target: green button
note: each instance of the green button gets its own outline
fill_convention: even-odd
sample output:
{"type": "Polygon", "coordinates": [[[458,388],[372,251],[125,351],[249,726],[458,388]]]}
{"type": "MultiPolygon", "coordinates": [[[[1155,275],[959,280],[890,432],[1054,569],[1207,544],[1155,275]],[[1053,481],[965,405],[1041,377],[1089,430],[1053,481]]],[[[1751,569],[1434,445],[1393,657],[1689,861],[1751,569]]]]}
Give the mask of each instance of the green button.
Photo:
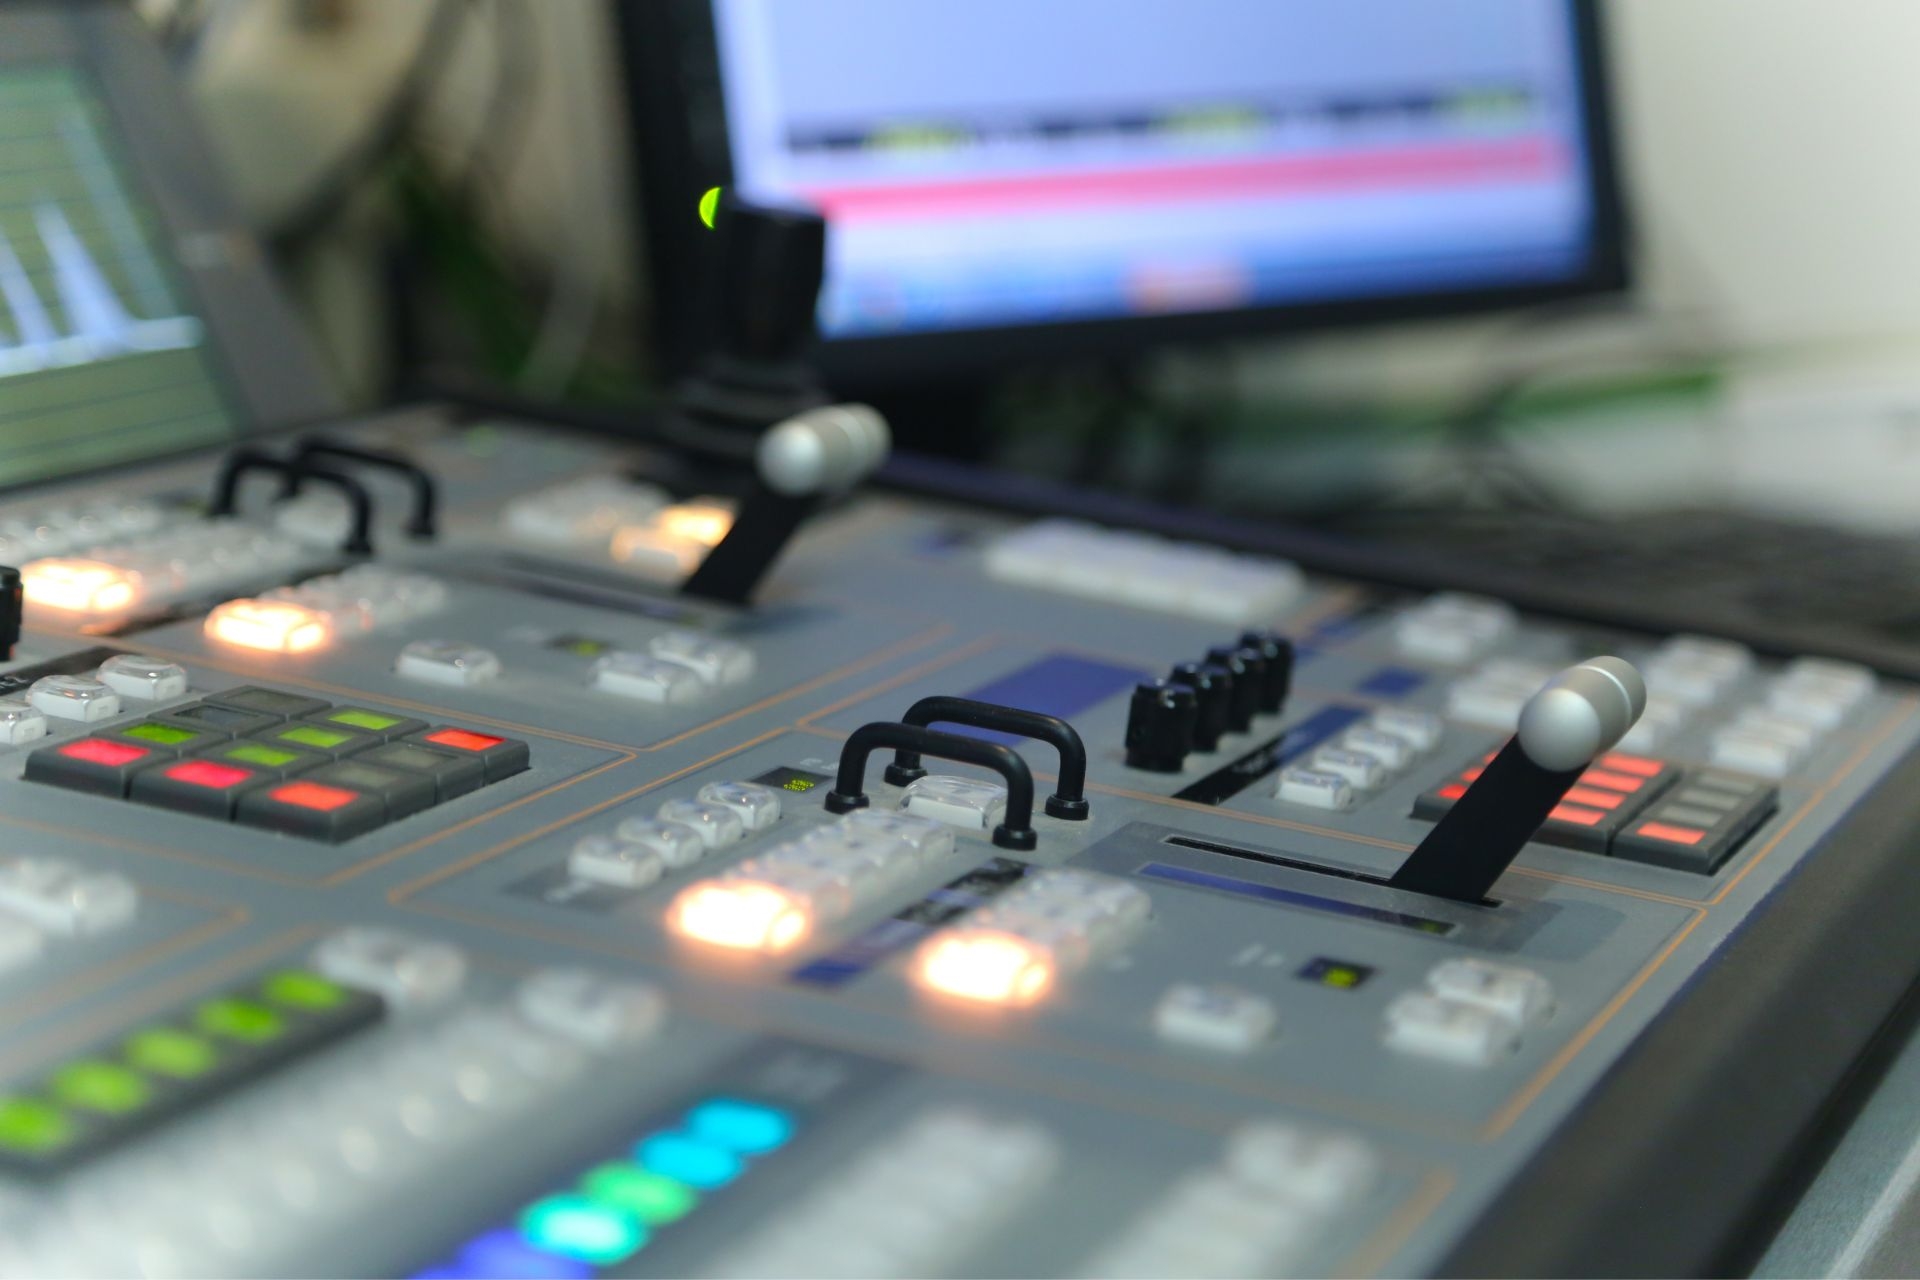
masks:
{"type": "Polygon", "coordinates": [[[172,746],[198,739],[204,735],[196,731],[175,726],[147,722],[134,725],[123,731],[125,736],[158,744],[172,746]]]}
{"type": "Polygon", "coordinates": [[[259,743],[240,743],[220,753],[222,758],[267,768],[278,768],[294,762],[301,758],[299,753],[280,749],[259,743]]]}
{"type": "Polygon", "coordinates": [[[612,1162],[593,1169],[582,1179],[582,1190],[591,1200],[625,1211],[649,1226],[660,1226],[676,1221],[692,1210],[698,1202],[698,1193],[684,1184],[624,1162],[612,1162]]]}
{"type": "Polygon", "coordinates": [[[263,994],[274,1003],[305,1010],[323,1010],[336,1007],[347,999],[348,993],[344,988],[316,974],[306,971],[294,970],[272,974],[262,985],[263,994]]]}
{"type": "Polygon", "coordinates": [[[213,1045],[203,1038],[174,1028],[158,1027],[142,1031],[129,1038],[124,1047],[124,1056],[131,1065],[155,1075],[181,1080],[198,1077],[213,1068],[219,1056],[213,1045]]]}
{"type": "Polygon", "coordinates": [[[402,723],[402,718],[362,709],[343,709],[325,716],[330,721],[369,731],[380,732],[402,723]]]}
{"type": "Polygon", "coordinates": [[[150,1086],[137,1072],[119,1064],[102,1060],[90,1059],[68,1064],[53,1075],[50,1088],[55,1097],[68,1105],[113,1115],[122,1115],[138,1110],[151,1096],[150,1086]]]}
{"type": "Polygon", "coordinates": [[[260,1043],[272,1040],[285,1030],[283,1015],[263,1005],[244,999],[228,997],[208,1001],[197,1008],[194,1015],[195,1025],[209,1034],[249,1043],[260,1043]]]}
{"type": "Polygon", "coordinates": [[[350,734],[331,731],[320,727],[303,725],[290,728],[274,736],[282,740],[325,750],[331,749],[351,740],[350,734]]]}
{"type": "Polygon", "coordinates": [[[70,1142],[75,1137],[75,1126],[58,1108],[37,1099],[17,1097],[0,1097],[0,1149],[29,1152],[43,1152],[55,1149],[70,1142]]]}

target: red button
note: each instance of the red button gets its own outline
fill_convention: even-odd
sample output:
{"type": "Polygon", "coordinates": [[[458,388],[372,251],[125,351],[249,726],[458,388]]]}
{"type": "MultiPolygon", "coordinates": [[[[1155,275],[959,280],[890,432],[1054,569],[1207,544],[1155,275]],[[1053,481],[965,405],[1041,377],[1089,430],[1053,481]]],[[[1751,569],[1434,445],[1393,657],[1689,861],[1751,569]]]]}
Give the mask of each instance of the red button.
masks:
{"type": "Polygon", "coordinates": [[[1698,829],[1676,826],[1652,821],[1641,824],[1637,829],[1635,834],[1654,839],[1691,846],[1697,844],[1704,836],[1704,832],[1698,829]]]}
{"type": "Polygon", "coordinates": [[[489,749],[505,742],[504,738],[459,729],[449,728],[435,731],[426,735],[424,741],[460,750],[477,752],[489,749]]]}
{"type": "Polygon", "coordinates": [[[1575,785],[1566,792],[1565,799],[1573,801],[1579,804],[1591,806],[1610,811],[1618,807],[1623,801],[1623,797],[1617,794],[1575,785]]]}
{"type": "Polygon", "coordinates": [[[1636,792],[1645,785],[1644,779],[1625,774],[1611,772],[1597,768],[1590,768],[1581,775],[1579,782],[1584,785],[1601,787],[1629,794],[1636,792]]]}
{"type": "Polygon", "coordinates": [[[1605,814],[1599,810],[1589,809],[1567,804],[1562,804],[1555,807],[1549,814],[1549,820],[1556,820],[1582,826],[1593,826],[1604,819],[1605,814]]]}
{"type": "Polygon", "coordinates": [[[328,812],[344,807],[359,798],[357,792],[307,781],[296,781],[273,788],[268,794],[273,800],[309,810],[328,812]]]}
{"type": "Polygon", "coordinates": [[[166,767],[162,772],[168,778],[186,783],[211,789],[226,789],[256,776],[248,769],[206,761],[186,761],[166,767]]]}
{"type": "Polygon", "coordinates": [[[1483,767],[1476,766],[1463,772],[1461,776],[1464,781],[1470,783],[1478,780],[1484,771],[1483,767]]]}
{"type": "Polygon", "coordinates": [[[1456,783],[1445,785],[1439,789],[1438,794],[1442,799],[1457,800],[1466,794],[1466,786],[1456,783]]]}
{"type": "Polygon", "coordinates": [[[129,744],[91,738],[76,741],[58,748],[59,754],[68,758],[111,767],[118,767],[146,757],[151,754],[147,749],[129,744]]]}
{"type": "Polygon", "coordinates": [[[1601,758],[1600,765],[1607,769],[1648,777],[1656,776],[1664,766],[1661,761],[1620,753],[1609,753],[1601,758]]]}

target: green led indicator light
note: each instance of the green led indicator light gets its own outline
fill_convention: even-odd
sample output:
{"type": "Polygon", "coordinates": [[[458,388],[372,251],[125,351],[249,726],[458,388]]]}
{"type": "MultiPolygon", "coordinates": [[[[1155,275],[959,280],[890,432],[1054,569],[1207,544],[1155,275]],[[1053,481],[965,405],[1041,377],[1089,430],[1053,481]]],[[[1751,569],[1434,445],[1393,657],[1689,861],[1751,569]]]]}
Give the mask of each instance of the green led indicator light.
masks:
{"type": "Polygon", "coordinates": [[[150,1086],[135,1071],[116,1063],[90,1059],[69,1064],[53,1075],[50,1088],[56,1098],[68,1105],[111,1115],[123,1115],[138,1110],[151,1096],[150,1086]]]}
{"type": "Polygon", "coordinates": [[[286,730],[275,736],[283,740],[322,749],[330,749],[350,741],[350,735],[314,726],[298,726],[286,730]]]}
{"type": "Polygon", "coordinates": [[[325,717],[331,721],[355,728],[377,732],[386,730],[402,722],[400,718],[362,709],[345,709],[333,713],[325,717]]]}
{"type": "Polygon", "coordinates": [[[37,1099],[17,1097],[0,1097],[0,1149],[27,1152],[43,1152],[53,1150],[70,1142],[75,1137],[75,1126],[58,1108],[37,1099]]]}
{"type": "Polygon", "coordinates": [[[722,187],[716,186],[706,191],[700,198],[698,211],[701,222],[709,229],[714,228],[722,187]]]}
{"type": "Polygon", "coordinates": [[[206,1002],[195,1009],[194,1024],[207,1034],[248,1043],[262,1043],[278,1037],[286,1029],[282,1015],[263,1005],[239,998],[221,998],[206,1002]]]}
{"type": "Polygon", "coordinates": [[[123,731],[125,736],[148,742],[171,746],[195,740],[203,735],[197,731],[157,723],[149,722],[134,725],[123,731]]]}
{"type": "Polygon", "coordinates": [[[541,1249],[599,1267],[617,1265],[638,1251],[647,1241],[647,1230],[633,1215],[580,1196],[558,1194],[535,1203],[522,1212],[519,1225],[528,1242],[541,1249]]]}
{"type": "Polygon", "coordinates": [[[316,974],[299,969],[272,974],[262,985],[262,992],[273,1003],[298,1009],[318,1011],[336,1007],[347,999],[347,990],[316,974]]]}
{"type": "Polygon", "coordinates": [[[817,784],[813,779],[797,778],[789,778],[783,785],[783,789],[792,792],[804,792],[812,790],[817,784]]]}
{"type": "Polygon", "coordinates": [[[663,1226],[682,1218],[697,1205],[699,1197],[697,1192],[683,1184],[623,1162],[613,1162],[596,1167],[583,1178],[581,1188],[588,1198],[598,1203],[629,1214],[651,1227],[663,1226]]]}
{"type": "Polygon", "coordinates": [[[218,1060],[218,1053],[208,1040],[177,1029],[161,1027],[142,1031],[129,1038],[124,1047],[124,1056],[131,1065],[152,1074],[178,1080],[194,1079],[212,1069],[218,1060]]]}
{"type": "Polygon", "coordinates": [[[1328,987],[1341,990],[1351,990],[1363,984],[1375,972],[1372,967],[1318,956],[1298,971],[1298,977],[1328,987]]]}
{"type": "Polygon", "coordinates": [[[221,752],[223,758],[248,764],[270,768],[278,768],[294,762],[300,758],[298,753],[257,743],[241,743],[221,752]]]}

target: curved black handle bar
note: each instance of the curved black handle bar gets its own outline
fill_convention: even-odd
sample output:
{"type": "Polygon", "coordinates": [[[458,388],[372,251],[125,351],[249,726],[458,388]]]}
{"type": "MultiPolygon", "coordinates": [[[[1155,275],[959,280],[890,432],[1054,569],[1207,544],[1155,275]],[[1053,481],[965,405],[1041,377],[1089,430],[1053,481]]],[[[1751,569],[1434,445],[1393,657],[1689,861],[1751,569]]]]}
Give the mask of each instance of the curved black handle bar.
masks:
{"type": "MultiPolygon", "coordinates": [[[[1055,748],[1060,758],[1057,790],[1045,801],[1045,813],[1052,818],[1074,821],[1087,819],[1090,811],[1084,793],[1087,759],[1082,739],[1069,723],[1058,717],[992,703],[951,696],[931,696],[915,701],[900,722],[923,727],[942,722],[966,725],[1044,741],[1055,748]]],[[[926,775],[918,753],[900,748],[884,774],[888,782],[902,787],[926,775]]]]}
{"type": "Polygon", "coordinates": [[[218,474],[208,516],[213,519],[234,514],[239,483],[248,474],[261,471],[277,474],[285,478],[313,479],[337,488],[348,500],[352,509],[352,527],[340,550],[348,554],[359,556],[371,555],[372,501],[366,488],[351,476],[329,469],[294,463],[252,448],[239,448],[229,453],[218,474]]]}
{"type": "MultiPolygon", "coordinates": [[[[405,478],[412,488],[413,500],[406,531],[411,538],[432,539],[437,536],[437,485],[430,473],[405,456],[391,451],[359,447],[311,437],[302,440],[293,457],[294,466],[305,468],[312,458],[327,457],[390,471],[405,478]]],[[[298,492],[302,482],[302,475],[292,473],[283,483],[282,497],[290,497],[298,492]]]]}
{"type": "Polygon", "coordinates": [[[992,842],[999,847],[1022,851],[1035,849],[1038,839],[1032,828],[1034,785],[1030,770],[1021,756],[1005,745],[896,722],[873,722],[856,729],[843,746],[834,790],[825,797],[825,807],[832,813],[847,813],[870,804],[863,788],[868,759],[875,749],[893,748],[984,767],[997,772],[1006,783],[1008,794],[1005,820],[993,830],[992,842]]]}

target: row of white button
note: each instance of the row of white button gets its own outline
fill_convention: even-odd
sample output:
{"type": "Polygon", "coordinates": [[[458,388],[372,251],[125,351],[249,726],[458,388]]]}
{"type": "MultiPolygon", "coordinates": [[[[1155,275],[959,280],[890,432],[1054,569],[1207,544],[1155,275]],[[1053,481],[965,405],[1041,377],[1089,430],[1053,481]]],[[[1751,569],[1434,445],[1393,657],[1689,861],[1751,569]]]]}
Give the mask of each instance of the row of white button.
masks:
{"type": "Polygon", "coordinates": [[[373,565],[359,565],[338,573],[314,577],[298,584],[268,591],[258,599],[293,603],[325,615],[335,637],[347,637],[379,628],[413,622],[443,610],[450,595],[446,584],[428,575],[395,571],[373,565]]]}
{"type": "Polygon", "coordinates": [[[151,605],[228,583],[268,576],[312,560],[313,551],[292,539],[237,519],[185,522],[142,538],[94,548],[87,558],[139,576],[141,602],[151,605]]]}
{"type": "Polygon", "coordinates": [[[722,879],[771,885],[810,904],[815,925],[839,919],[892,894],[954,848],[953,833],[934,823],[897,813],[862,810],[815,829],[795,840],[784,842],[729,868],[722,879]]]}
{"type": "Polygon", "coordinates": [[[1761,703],[1744,707],[1714,733],[1709,746],[1709,760],[1714,766],[1774,779],[1782,778],[1804,763],[1818,743],[1871,694],[1877,682],[1873,672],[1864,666],[1818,659],[1796,659],[1767,684],[1761,703]]]}
{"type": "Polygon", "coordinates": [[[133,881],[114,873],[90,872],[66,860],[40,857],[14,857],[0,860],[0,912],[40,931],[62,937],[94,936],[126,926],[136,914],[139,895],[133,881]]]}
{"type": "Polygon", "coordinates": [[[1230,1136],[1220,1164],[1190,1172],[1080,1269],[1091,1277],[1255,1276],[1288,1273],[1376,1188],[1380,1175],[1378,1156],[1367,1143],[1351,1135],[1312,1132],[1290,1124],[1263,1121],[1243,1125],[1230,1136]]]}
{"type": "Polygon", "coordinates": [[[1439,592],[1398,614],[1392,627],[1395,646],[1403,656],[1430,663],[1451,666],[1464,665],[1493,650],[1513,633],[1517,625],[1517,616],[1511,607],[1497,600],[1460,593],[1439,592]]]}
{"type": "Polygon", "coordinates": [[[924,950],[981,939],[1014,938],[1026,945],[1034,961],[1045,964],[1055,979],[1119,951],[1151,915],[1151,899],[1140,887],[1118,877],[1068,868],[1053,868],[1033,872],[986,905],[974,909],[922,945],[924,950]]]}
{"type": "Polygon", "coordinates": [[[670,501],[668,494],[656,486],[632,483],[615,476],[597,475],[556,484],[513,499],[502,511],[502,528],[520,540],[556,546],[604,545],[621,526],[643,522],[670,501]]]}
{"type": "Polygon", "coordinates": [[[149,500],[99,502],[80,506],[51,508],[0,519],[0,563],[18,565],[33,560],[85,549],[104,542],[152,533],[173,520],[185,520],[184,514],[172,512],[149,500]]]}
{"type": "Polygon", "coordinates": [[[728,847],[773,825],[783,811],[780,794],[771,787],[748,782],[717,782],[704,785],[694,799],[672,799],[661,804],[653,817],[626,817],[613,831],[587,834],[578,840],[569,855],[568,870],[576,878],[625,889],[639,889],[651,884],[668,871],[687,867],[711,852],[728,847]]]}
{"type": "Polygon", "coordinates": [[[958,1108],[942,1108],[921,1115],[827,1177],[715,1261],[708,1274],[726,1277],[833,1277],[853,1275],[923,1275],[943,1273],[971,1246],[1029,1204],[1058,1171],[1060,1147],[1053,1135],[1035,1124],[994,1118],[958,1108]]]}
{"type": "Polygon", "coordinates": [[[1530,970],[1462,957],[1441,962],[1428,972],[1425,989],[1402,993],[1386,1008],[1382,1041],[1394,1051],[1473,1067],[1487,1067],[1518,1050],[1524,1032],[1549,1018],[1555,1004],[1548,980],[1530,970]]]}
{"type": "Polygon", "coordinates": [[[1270,621],[1295,603],[1305,590],[1305,576],[1291,562],[1263,557],[1238,555],[1202,544],[1166,541],[1144,534],[1111,530],[1074,521],[1050,520],[1030,525],[996,540],[984,554],[985,573],[994,580],[1228,624],[1248,625],[1270,621]]]}
{"type": "Polygon", "coordinates": [[[1324,810],[1343,810],[1352,807],[1359,795],[1378,789],[1436,747],[1445,728],[1437,716],[1404,708],[1387,708],[1374,713],[1364,724],[1348,730],[1334,745],[1320,748],[1305,765],[1287,766],[1277,776],[1274,794],[1280,801],[1324,810]]]}
{"type": "Polygon", "coordinates": [[[181,665],[142,655],[122,654],[110,658],[92,675],[54,675],[41,678],[28,687],[24,700],[0,699],[0,745],[17,745],[38,740],[49,732],[49,718],[83,723],[95,723],[121,714],[123,697],[156,702],[182,696],[187,690],[187,673],[181,665]]]}
{"type": "Polygon", "coordinates": [[[644,652],[613,650],[599,656],[592,667],[592,683],[596,689],[621,697],[659,704],[682,704],[698,698],[711,689],[740,683],[752,677],[756,663],[752,649],[739,643],[685,631],[671,631],[653,637],[644,652]]]}

